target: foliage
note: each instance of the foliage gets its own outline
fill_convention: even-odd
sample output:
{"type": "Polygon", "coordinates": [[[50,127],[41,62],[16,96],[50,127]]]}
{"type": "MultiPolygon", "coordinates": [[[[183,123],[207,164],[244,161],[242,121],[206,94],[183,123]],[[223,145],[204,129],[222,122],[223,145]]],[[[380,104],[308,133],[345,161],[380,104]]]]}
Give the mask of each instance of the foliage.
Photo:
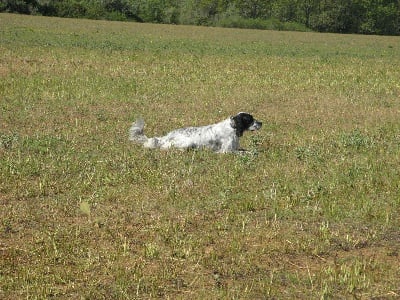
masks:
{"type": "Polygon", "coordinates": [[[215,23],[218,26],[232,28],[260,29],[265,30],[278,30],[301,31],[307,31],[308,29],[303,25],[298,23],[292,22],[282,22],[277,19],[273,18],[267,19],[268,20],[262,19],[253,19],[245,18],[238,16],[232,16],[230,17],[224,18],[215,23]]]}
{"type": "Polygon", "coordinates": [[[356,33],[390,35],[400,35],[400,3],[396,0],[377,1],[373,0],[297,0],[293,1],[285,0],[272,0],[268,1],[256,0],[237,0],[233,1],[217,0],[106,0],[99,1],[84,0],[1,0],[0,11],[15,12],[26,14],[41,14],[47,16],[72,17],[115,20],[127,20],[156,23],[204,25],[247,28],[270,29],[291,30],[294,23],[297,30],[306,27],[313,30],[324,32],[356,33]]]}

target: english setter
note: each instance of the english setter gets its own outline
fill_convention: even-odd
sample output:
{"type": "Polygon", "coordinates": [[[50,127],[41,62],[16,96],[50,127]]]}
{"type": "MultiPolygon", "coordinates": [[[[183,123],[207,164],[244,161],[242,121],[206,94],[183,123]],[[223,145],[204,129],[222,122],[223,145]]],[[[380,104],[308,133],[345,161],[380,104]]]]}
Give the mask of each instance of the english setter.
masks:
{"type": "Polygon", "coordinates": [[[218,123],[199,127],[188,127],[175,130],[162,137],[155,137],[149,138],[143,133],[144,123],[143,119],[139,119],[133,123],[129,131],[129,140],[141,144],[146,148],[154,148],[167,149],[173,147],[183,149],[207,148],[220,153],[235,152],[240,150],[239,145],[239,138],[243,135],[244,131],[253,131],[261,128],[262,122],[255,120],[250,113],[241,112],[236,115],[218,123]]]}

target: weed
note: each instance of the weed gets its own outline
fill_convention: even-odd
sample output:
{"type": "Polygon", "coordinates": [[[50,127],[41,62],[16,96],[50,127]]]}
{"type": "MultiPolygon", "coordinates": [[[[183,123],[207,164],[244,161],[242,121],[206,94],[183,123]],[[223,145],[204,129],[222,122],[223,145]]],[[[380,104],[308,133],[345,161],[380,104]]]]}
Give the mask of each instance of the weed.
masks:
{"type": "Polygon", "coordinates": [[[146,243],[144,247],[144,254],[146,258],[154,259],[159,257],[160,253],[160,252],[156,244],[152,243],[146,243]]]}
{"type": "Polygon", "coordinates": [[[373,142],[371,138],[370,138],[366,135],[362,134],[360,130],[357,129],[347,134],[343,134],[341,138],[341,142],[344,147],[353,147],[358,150],[369,147],[369,146],[373,145],[373,142]]]}

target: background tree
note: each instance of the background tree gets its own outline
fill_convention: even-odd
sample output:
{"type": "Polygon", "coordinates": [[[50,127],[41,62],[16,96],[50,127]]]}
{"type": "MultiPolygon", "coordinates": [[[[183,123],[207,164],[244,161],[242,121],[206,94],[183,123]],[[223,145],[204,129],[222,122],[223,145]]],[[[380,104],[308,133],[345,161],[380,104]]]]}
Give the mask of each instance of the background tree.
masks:
{"type": "Polygon", "coordinates": [[[143,22],[204,25],[268,29],[297,29],[284,24],[298,24],[297,28],[302,30],[306,27],[316,31],[327,32],[400,35],[400,0],[394,0],[255,0],[125,0],[0,0],[0,11],[30,14],[40,14],[49,16],[72,17],[117,20],[129,20],[143,22]]]}

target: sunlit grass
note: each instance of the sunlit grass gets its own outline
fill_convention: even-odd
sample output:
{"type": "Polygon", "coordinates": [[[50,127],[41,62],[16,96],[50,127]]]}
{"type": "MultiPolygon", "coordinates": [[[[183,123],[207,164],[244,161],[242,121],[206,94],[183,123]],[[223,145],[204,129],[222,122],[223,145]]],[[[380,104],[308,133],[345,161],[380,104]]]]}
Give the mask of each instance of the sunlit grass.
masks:
{"type": "Polygon", "coordinates": [[[95,299],[170,298],[345,298],[394,297],[399,295],[399,177],[400,47],[398,38],[386,37],[243,30],[47,18],[0,14],[0,258],[0,298],[91,298],[95,299]],[[144,116],[147,136],[160,135],[178,127],[207,124],[219,121],[239,111],[248,111],[264,122],[261,132],[245,134],[241,144],[250,151],[245,155],[220,155],[205,151],[148,151],[127,141],[127,130],[137,116],[144,116]]]}

